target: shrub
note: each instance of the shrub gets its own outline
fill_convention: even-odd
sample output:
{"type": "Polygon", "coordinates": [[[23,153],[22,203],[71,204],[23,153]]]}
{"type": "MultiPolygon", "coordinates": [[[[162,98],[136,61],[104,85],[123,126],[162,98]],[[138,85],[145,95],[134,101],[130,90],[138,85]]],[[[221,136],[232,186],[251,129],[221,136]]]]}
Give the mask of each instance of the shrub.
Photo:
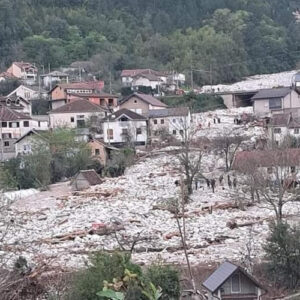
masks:
{"type": "Polygon", "coordinates": [[[288,288],[295,288],[300,287],[300,229],[291,227],[285,223],[280,222],[276,224],[272,224],[270,228],[271,230],[270,236],[268,237],[267,242],[264,248],[266,252],[267,264],[267,272],[271,278],[281,285],[288,288]]]}
{"type": "Polygon", "coordinates": [[[162,296],[160,299],[164,300],[173,299],[179,299],[180,294],[179,277],[178,271],[173,268],[169,266],[157,265],[151,265],[147,270],[145,275],[148,280],[154,284],[154,286],[159,287],[162,289],[162,296]]]}

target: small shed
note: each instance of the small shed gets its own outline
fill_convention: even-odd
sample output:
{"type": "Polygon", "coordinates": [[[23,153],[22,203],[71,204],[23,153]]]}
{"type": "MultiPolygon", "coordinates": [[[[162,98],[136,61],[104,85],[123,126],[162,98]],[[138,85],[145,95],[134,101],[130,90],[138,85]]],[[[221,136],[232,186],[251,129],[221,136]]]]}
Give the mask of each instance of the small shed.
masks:
{"type": "Polygon", "coordinates": [[[217,269],[204,281],[203,286],[207,289],[208,293],[208,300],[220,299],[233,300],[239,299],[248,300],[260,300],[262,295],[266,293],[266,290],[249,274],[242,268],[230,262],[225,262],[217,269]]]}
{"type": "Polygon", "coordinates": [[[97,185],[102,183],[102,181],[98,174],[97,174],[95,170],[91,169],[92,170],[82,170],[77,173],[71,183],[72,189],[77,191],[79,190],[83,190],[88,188],[91,186],[97,185]]]}

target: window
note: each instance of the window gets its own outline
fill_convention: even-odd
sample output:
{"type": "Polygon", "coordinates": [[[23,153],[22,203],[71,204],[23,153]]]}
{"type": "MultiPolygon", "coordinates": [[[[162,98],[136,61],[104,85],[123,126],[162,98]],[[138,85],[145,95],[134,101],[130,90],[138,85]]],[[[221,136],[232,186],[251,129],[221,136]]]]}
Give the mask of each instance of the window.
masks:
{"type": "Polygon", "coordinates": [[[109,140],[112,140],[114,138],[113,135],[113,129],[107,129],[107,136],[109,140]]]}
{"type": "Polygon", "coordinates": [[[276,134],[280,134],[281,132],[281,128],[274,128],[274,133],[276,134]]]}
{"type": "Polygon", "coordinates": [[[294,130],[294,134],[299,134],[299,128],[295,128],[294,130]]]}
{"type": "Polygon", "coordinates": [[[161,121],[161,124],[164,124],[164,119],[159,120],[161,121]]]}
{"type": "Polygon", "coordinates": [[[29,127],[29,121],[24,121],[23,124],[24,127],[29,127]]]}
{"type": "Polygon", "coordinates": [[[268,174],[272,174],[273,172],[273,168],[272,167],[268,167],[267,170],[268,174]]]}
{"type": "Polygon", "coordinates": [[[12,138],[12,134],[10,133],[3,133],[2,136],[3,139],[7,139],[12,138]]]}
{"type": "Polygon", "coordinates": [[[295,166],[291,166],[291,173],[295,173],[296,169],[296,167],[295,166]]]}
{"type": "Polygon", "coordinates": [[[19,122],[10,122],[9,125],[10,128],[18,128],[19,126],[19,122]]]}
{"type": "Polygon", "coordinates": [[[128,133],[128,129],[126,128],[122,128],[122,135],[127,135],[128,133]]]}
{"type": "Polygon", "coordinates": [[[153,121],[154,124],[157,124],[157,120],[155,118],[153,121]]]}
{"type": "Polygon", "coordinates": [[[115,105],[114,104],[114,100],[113,99],[109,99],[108,101],[108,105],[111,106],[115,105]]]}
{"type": "Polygon", "coordinates": [[[74,121],[74,117],[71,117],[70,119],[73,124],[74,121]]]}
{"type": "Polygon", "coordinates": [[[85,126],[85,120],[77,120],[77,127],[80,128],[84,128],[85,126]]]}
{"type": "Polygon", "coordinates": [[[175,130],[173,130],[173,135],[176,135],[177,133],[177,131],[175,130]]]}
{"type": "Polygon", "coordinates": [[[31,145],[27,144],[29,145],[23,145],[23,150],[27,152],[27,151],[31,151],[31,145]]]}
{"type": "Polygon", "coordinates": [[[183,136],[184,132],[183,130],[180,130],[180,135],[183,136]]]}
{"type": "Polygon", "coordinates": [[[134,103],[137,103],[137,100],[134,100],[134,103]]]}
{"type": "Polygon", "coordinates": [[[9,147],[9,141],[4,141],[4,147],[9,147]]]}
{"type": "Polygon", "coordinates": [[[95,155],[100,155],[100,149],[95,149],[95,155]]]}
{"type": "Polygon", "coordinates": [[[234,274],[231,279],[231,284],[232,282],[231,289],[232,293],[237,293],[241,292],[240,277],[240,275],[238,274],[234,274]]]}
{"type": "Polygon", "coordinates": [[[5,128],[7,127],[7,122],[2,122],[1,125],[4,129],[5,128]]]}
{"type": "Polygon", "coordinates": [[[281,109],[282,107],[282,102],[281,98],[272,98],[274,99],[269,99],[269,109],[281,109]]]}
{"type": "Polygon", "coordinates": [[[142,134],[142,129],[141,128],[137,128],[136,133],[138,135],[142,134]]]}

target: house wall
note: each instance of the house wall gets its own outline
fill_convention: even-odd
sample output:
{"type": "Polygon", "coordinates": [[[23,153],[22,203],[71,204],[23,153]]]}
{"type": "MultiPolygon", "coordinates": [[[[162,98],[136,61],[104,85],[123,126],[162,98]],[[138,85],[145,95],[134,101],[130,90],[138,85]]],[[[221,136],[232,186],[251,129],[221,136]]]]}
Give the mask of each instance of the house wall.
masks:
{"type": "Polygon", "coordinates": [[[28,88],[23,85],[20,85],[20,86],[9,94],[8,97],[14,94],[27,100],[35,99],[39,97],[39,93],[36,91],[32,90],[28,88]]]}
{"type": "Polygon", "coordinates": [[[51,101],[51,106],[52,110],[56,109],[66,104],[66,100],[58,100],[56,101],[51,101]]]}
{"type": "MultiPolygon", "coordinates": [[[[258,290],[251,280],[242,273],[240,272],[234,273],[240,275],[240,283],[241,291],[238,293],[233,293],[232,290],[232,277],[229,278],[221,287],[221,296],[229,295],[234,294],[234,295],[243,294],[253,294],[257,295],[258,294],[258,290]]],[[[258,299],[258,297],[254,298],[257,299],[258,299]]]]}
{"type": "Polygon", "coordinates": [[[180,134],[180,130],[185,130],[189,128],[190,128],[191,121],[191,117],[190,112],[188,116],[172,116],[161,118],[151,118],[149,121],[150,133],[152,137],[154,136],[156,131],[162,130],[166,130],[169,134],[180,140],[181,138],[182,140],[182,135],[180,134]],[[158,124],[154,124],[154,120],[156,120],[158,124]],[[163,125],[162,123],[163,120],[163,125]]]}
{"type": "Polygon", "coordinates": [[[90,186],[89,182],[85,179],[83,175],[79,173],[72,182],[71,184],[72,190],[83,190],[89,188],[90,186]]]}
{"type": "Polygon", "coordinates": [[[300,95],[293,90],[292,89],[291,93],[286,96],[287,97],[282,98],[282,109],[274,110],[270,110],[269,107],[269,99],[255,100],[253,104],[254,108],[254,113],[257,115],[267,115],[273,112],[273,111],[278,113],[278,112],[282,113],[282,111],[287,110],[293,108],[300,108],[300,95]]]}
{"type": "Polygon", "coordinates": [[[50,128],[65,127],[73,128],[77,128],[77,121],[80,120],[85,120],[85,122],[87,122],[91,116],[96,116],[99,118],[104,118],[106,113],[102,112],[93,113],[89,112],[83,112],[81,113],[51,113],[49,114],[50,118],[50,128]],[[75,118],[73,122],[72,123],[71,118],[75,118]],[[81,119],[80,116],[84,116],[81,119]]]}
{"type": "Polygon", "coordinates": [[[147,114],[150,108],[148,107],[151,106],[137,97],[136,96],[132,96],[130,99],[120,105],[119,104],[119,109],[121,109],[125,108],[136,112],[142,114],[147,114]]]}
{"type": "Polygon", "coordinates": [[[34,149],[36,147],[42,143],[42,139],[37,136],[33,134],[32,134],[25,137],[21,140],[19,142],[15,143],[15,151],[16,155],[23,155],[30,154],[34,149]]]}
{"type": "Polygon", "coordinates": [[[54,100],[60,99],[64,99],[66,98],[66,94],[64,89],[59,86],[55,86],[57,87],[53,89],[51,93],[51,99],[54,100]]]}
{"type": "Polygon", "coordinates": [[[22,78],[22,74],[21,67],[20,69],[17,65],[13,64],[12,63],[11,67],[8,68],[7,72],[12,74],[16,77],[18,78],[22,78]]]}
{"type": "Polygon", "coordinates": [[[54,82],[56,84],[57,82],[62,83],[68,82],[68,77],[66,76],[61,76],[63,77],[57,76],[46,76],[44,77],[43,78],[43,86],[48,87],[53,86],[54,82]]]}
{"type": "Polygon", "coordinates": [[[3,139],[3,143],[4,144],[0,143],[0,161],[3,160],[8,160],[15,157],[15,141],[18,139],[9,139],[5,138],[3,139]],[[6,143],[8,143],[8,146],[5,146],[6,143]],[[2,150],[2,144],[3,146],[3,151],[2,150]],[[3,157],[2,154],[2,152],[3,153],[3,157]]]}
{"type": "Polygon", "coordinates": [[[92,141],[88,143],[89,148],[90,146],[91,152],[92,157],[100,161],[101,165],[105,166],[107,162],[108,156],[107,151],[104,145],[96,141],[92,141]],[[100,153],[99,155],[97,154],[96,153],[96,149],[98,149],[100,153]]]}
{"type": "Polygon", "coordinates": [[[145,121],[119,121],[117,120],[113,122],[104,122],[103,126],[104,136],[104,142],[107,143],[125,143],[124,137],[122,134],[122,129],[127,129],[127,130],[132,138],[132,141],[135,142],[145,143],[146,145],[147,139],[147,122],[145,121]],[[113,131],[113,139],[108,140],[108,129],[112,129],[113,131]],[[137,135],[136,132],[136,128],[141,128],[142,132],[142,133],[137,135]]]}
{"type": "Polygon", "coordinates": [[[40,129],[38,121],[34,120],[16,120],[18,121],[13,121],[7,122],[7,127],[3,127],[3,125],[0,129],[0,137],[4,134],[11,134],[12,138],[14,138],[18,139],[32,129],[40,129]],[[15,122],[19,122],[19,127],[14,127],[16,128],[10,127],[9,128],[9,123],[17,123],[15,122]],[[29,126],[28,127],[24,127],[24,122],[27,121],[29,122],[29,126]]]}
{"type": "Polygon", "coordinates": [[[140,77],[136,78],[136,79],[132,81],[132,86],[145,86],[153,88],[151,89],[156,89],[156,87],[160,84],[159,81],[151,81],[148,79],[143,77],[140,77]]]}

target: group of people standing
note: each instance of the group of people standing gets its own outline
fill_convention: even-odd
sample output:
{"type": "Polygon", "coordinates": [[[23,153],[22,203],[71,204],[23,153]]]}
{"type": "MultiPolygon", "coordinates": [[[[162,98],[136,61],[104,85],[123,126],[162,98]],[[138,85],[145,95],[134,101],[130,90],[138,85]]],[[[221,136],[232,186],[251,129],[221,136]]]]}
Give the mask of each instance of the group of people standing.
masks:
{"type": "MultiPolygon", "coordinates": [[[[207,188],[211,188],[213,193],[215,193],[216,184],[217,180],[213,178],[211,179],[205,178],[206,183],[207,187],[207,188]]],[[[227,178],[227,183],[229,188],[236,188],[237,186],[237,179],[234,175],[233,179],[228,173],[227,178]]],[[[220,186],[223,186],[224,179],[224,175],[220,175],[218,180],[220,186]]],[[[195,180],[195,189],[201,188],[201,186],[199,184],[198,180],[195,180]]]]}

